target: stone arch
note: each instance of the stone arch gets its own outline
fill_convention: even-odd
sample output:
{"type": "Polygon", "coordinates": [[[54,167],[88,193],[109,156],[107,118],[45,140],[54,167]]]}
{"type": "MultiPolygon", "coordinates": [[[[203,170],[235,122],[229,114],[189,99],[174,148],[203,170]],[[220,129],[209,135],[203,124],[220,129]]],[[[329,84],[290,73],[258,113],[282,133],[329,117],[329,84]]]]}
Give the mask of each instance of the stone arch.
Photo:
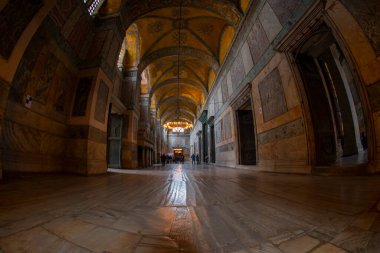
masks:
{"type": "Polygon", "coordinates": [[[140,72],[141,72],[148,66],[155,61],[161,58],[169,56],[177,56],[175,55],[183,56],[187,56],[191,57],[196,58],[208,64],[209,67],[216,73],[220,66],[218,59],[207,53],[199,49],[184,46],[180,48],[176,47],[171,47],[155,51],[147,55],[143,56],[138,67],[140,72]]]}
{"type": "Polygon", "coordinates": [[[189,79],[179,78],[181,79],[173,78],[172,79],[168,79],[155,85],[154,84],[152,88],[150,91],[150,98],[151,100],[153,96],[156,91],[172,84],[180,83],[180,85],[186,85],[197,88],[206,96],[208,95],[208,93],[205,87],[201,84],[193,80],[189,79]]]}
{"type": "MultiPolygon", "coordinates": [[[[175,112],[171,111],[170,112],[170,107],[168,108],[164,111],[163,111],[160,116],[163,120],[164,119],[171,115],[171,114],[175,114],[175,112]]],[[[187,109],[181,109],[178,111],[182,114],[183,113],[188,115],[194,118],[195,120],[196,116],[194,113],[187,109]]]]}
{"type": "Polygon", "coordinates": [[[196,102],[193,100],[187,97],[181,96],[177,97],[170,97],[162,99],[157,102],[157,109],[159,109],[161,105],[167,103],[179,100],[180,101],[181,101],[198,106],[196,102]]]}
{"type": "MultiPolygon", "coordinates": [[[[237,4],[236,1],[220,0],[198,1],[196,0],[185,1],[182,5],[184,7],[192,7],[204,9],[208,10],[218,15],[226,20],[226,22],[234,26],[238,25],[239,21],[243,15],[240,9],[240,4],[237,4]]],[[[129,24],[133,22],[141,17],[146,14],[157,9],[165,8],[170,7],[177,7],[184,1],[178,0],[171,1],[149,0],[141,0],[132,2],[126,0],[124,6],[120,9],[124,10],[123,16],[125,23],[129,24]]]]}

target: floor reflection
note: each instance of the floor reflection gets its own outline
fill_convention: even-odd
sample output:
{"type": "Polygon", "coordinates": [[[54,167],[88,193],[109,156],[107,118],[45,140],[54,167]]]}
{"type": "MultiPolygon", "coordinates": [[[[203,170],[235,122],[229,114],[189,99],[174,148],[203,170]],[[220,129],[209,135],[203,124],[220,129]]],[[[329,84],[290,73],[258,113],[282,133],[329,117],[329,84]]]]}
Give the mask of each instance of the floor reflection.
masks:
{"type": "Polygon", "coordinates": [[[12,180],[0,186],[0,252],[171,252],[266,252],[380,252],[380,213],[376,206],[380,196],[380,176],[358,177],[324,177],[260,173],[250,171],[188,164],[171,164],[164,167],[160,166],[139,170],[109,170],[109,175],[93,177],[81,177],[70,175],[33,175],[12,180]]]}

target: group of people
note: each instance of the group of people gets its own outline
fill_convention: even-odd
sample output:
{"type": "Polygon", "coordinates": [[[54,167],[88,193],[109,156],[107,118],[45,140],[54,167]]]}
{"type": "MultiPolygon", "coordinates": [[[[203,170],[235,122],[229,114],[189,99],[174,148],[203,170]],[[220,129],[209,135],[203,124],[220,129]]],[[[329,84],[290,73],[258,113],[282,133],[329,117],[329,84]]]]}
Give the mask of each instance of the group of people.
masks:
{"type": "Polygon", "coordinates": [[[161,163],[164,167],[165,164],[180,163],[183,163],[184,161],[184,155],[181,154],[179,155],[174,156],[174,157],[170,155],[162,154],[160,158],[161,159],[161,163]]]}
{"type": "MultiPolygon", "coordinates": [[[[164,164],[180,163],[184,163],[184,156],[183,154],[174,156],[174,157],[170,155],[162,154],[160,157],[162,166],[166,165],[164,164]]],[[[193,164],[200,164],[200,158],[198,154],[194,154],[194,152],[191,156],[192,165],[193,164]]]]}
{"type": "Polygon", "coordinates": [[[199,164],[200,162],[199,156],[197,153],[195,156],[194,152],[191,156],[192,164],[196,164],[194,163],[199,164]]]}

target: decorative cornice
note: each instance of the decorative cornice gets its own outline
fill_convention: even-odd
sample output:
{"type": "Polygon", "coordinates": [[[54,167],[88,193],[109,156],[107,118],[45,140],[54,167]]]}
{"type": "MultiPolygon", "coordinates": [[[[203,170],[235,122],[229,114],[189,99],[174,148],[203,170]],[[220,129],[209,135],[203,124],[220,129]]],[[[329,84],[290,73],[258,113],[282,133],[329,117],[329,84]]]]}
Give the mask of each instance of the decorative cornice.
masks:
{"type": "Polygon", "coordinates": [[[323,12],[325,8],[326,2],[325,0],[319,0],[314,4],[313,4],[300,21],[298,21],[296,26],[275,46],[275,50],[282,52],[291,52],[298,48],[309,35],[314,32],[315,28],[319,26],[323,21],[323,12]]]}
{"type": "Polygon", "coordinates": [[[233,110],[237,110],[248,101],[251,99],[251,85],[249,82],[246,86],[235,99],[231,101],[231,106],[233,110]]]}

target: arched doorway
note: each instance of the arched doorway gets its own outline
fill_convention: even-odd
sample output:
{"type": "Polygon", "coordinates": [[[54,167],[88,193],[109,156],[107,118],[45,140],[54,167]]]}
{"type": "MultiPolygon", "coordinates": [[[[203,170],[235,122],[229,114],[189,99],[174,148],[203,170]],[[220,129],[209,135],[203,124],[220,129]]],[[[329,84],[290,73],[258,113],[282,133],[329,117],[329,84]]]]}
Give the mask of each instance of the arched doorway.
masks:
{"type": "Polygon", "coordinates": [[[367,162],[367,133],[363,108],[357,88],[356,81],[350,66],[344,54],[329,27],[323,24],[296,50],[293,55],[301,76],[309,107],[314,137],[315,161],[315,166],[332,166],[345,164],[346,162],[355,164],[367,162]]]}

